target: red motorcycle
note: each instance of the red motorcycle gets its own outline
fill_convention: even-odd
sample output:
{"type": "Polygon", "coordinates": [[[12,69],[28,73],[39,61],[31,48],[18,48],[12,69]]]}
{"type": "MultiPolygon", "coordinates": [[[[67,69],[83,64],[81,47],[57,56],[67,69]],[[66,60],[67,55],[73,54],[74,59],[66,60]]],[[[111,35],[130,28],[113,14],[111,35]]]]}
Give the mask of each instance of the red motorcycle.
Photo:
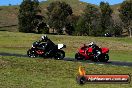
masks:
{"type": "Polygon", "coordinates": [[[95,46],[99,48],[95,48],[88,46],[84,45],[83,47],[79,48],[78,52],[75,54],[75,59],[80,60],[91,60],[97,62],[97,61],[102,62],[106,62],[110,59],[109,58],[108,52],[109,54],[109,49],[107,48],[100,48],[97,46],[95,46]]]}

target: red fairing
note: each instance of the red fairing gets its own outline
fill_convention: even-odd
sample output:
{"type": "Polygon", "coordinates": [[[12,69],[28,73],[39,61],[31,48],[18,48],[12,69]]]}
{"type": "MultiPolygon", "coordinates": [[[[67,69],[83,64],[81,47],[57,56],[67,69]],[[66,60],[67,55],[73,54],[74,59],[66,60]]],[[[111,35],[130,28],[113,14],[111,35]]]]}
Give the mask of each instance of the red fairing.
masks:
{"type": "Polygon", "coordinates": [[[41,55],[41,54],[45,53],[41,50],[40,50],[36,51],[36,52],[41,55]]]}
{"type": "Polygon", "coordinates": [[[81,49],[78,51],[81,53],[85,53],[85,51],[81,49]]]}
{"type": "Polygon", "coordinates": [[[87,51],[89,52],[87,53],[92,53],[93,51],[93,50],[90,46],[87,51]]]}
{"type": "Polygon", "coordinates": [[[109,53],[109,49],[107,48],[101,48],[103,54],[109,53]]]}
{"type": "Polygon", "coordinates": [[[88,53],[92,53],[93,49],[87,46],[84,46],[79,49],[79,53],[84,56],[85,60],[89,59],[91,56],[92,55],[87,55],[88,53]]]}
{"type": "Polygon", "coordinates": [[[87,47],[85,46],[84,46],[80,48],[79,51],[80,53],[85,54],[86,54],[87,47]]]}
{"type": "MultiPolygon", "coordinates": [[[[77,53],[75,55],[76,60],[77,59],[90,60],[97,61],[95,55],[97,55],[93,50],[93,48],[85,45],[80,48],[79,49],[77,53]]],[[[102,61],[107,62],[109,59],[108,52],[109,54],[109,49],[107,48],[101,48],[99,49],[101,53],[100,52],[100,56],[98,60],[98,61],[102,61]]]]}

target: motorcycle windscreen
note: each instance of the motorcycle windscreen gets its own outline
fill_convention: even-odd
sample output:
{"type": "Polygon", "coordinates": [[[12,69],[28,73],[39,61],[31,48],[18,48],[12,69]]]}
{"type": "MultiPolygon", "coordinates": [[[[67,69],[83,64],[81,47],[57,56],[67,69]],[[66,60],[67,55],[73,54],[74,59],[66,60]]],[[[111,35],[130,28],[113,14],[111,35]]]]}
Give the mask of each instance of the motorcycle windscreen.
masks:
{"type": "Polygon", "coordinates": [[[62,49],[64,46],[64,44],[58,44],[58,49],[62,49]]]}
{"type": "Polygon", "coordinates": [[[107,48],[101,48],[103,54],[104,53],[109,53],[109,49],[107,48]]]}

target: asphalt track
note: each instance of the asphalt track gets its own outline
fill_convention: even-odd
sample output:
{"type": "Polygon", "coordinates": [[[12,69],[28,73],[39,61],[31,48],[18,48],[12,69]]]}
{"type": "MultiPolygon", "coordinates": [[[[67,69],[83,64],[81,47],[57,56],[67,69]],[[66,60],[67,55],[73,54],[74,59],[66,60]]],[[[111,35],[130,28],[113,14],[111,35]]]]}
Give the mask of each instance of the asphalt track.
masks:
{"type": "MultiPolygon", "coordinates": [[[[78,61],[73,58],[69,58],[67,57],[63,59],[65,60],[63,61],[69,61],[76,62],[80,62],[92,64],[104,65],[108,65],[121,66],[128,67],[132,67],[132,62],[127,62],[113,61],[108,61],[107,63],[101,62],[94,62],[87,60],[88,61],[80,60],[78,61]]],[[[29,57],[26,55],[17,54],[5,53],[0,53],[0,56],[10,56],[23,57],[29,57]]]]}

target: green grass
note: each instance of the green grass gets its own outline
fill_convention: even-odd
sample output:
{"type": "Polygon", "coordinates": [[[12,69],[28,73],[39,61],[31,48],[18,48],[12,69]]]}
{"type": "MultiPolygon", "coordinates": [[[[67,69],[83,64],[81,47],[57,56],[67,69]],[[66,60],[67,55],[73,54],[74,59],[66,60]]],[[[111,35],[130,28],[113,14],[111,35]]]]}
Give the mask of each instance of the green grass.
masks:
{"type": "Polygon", "coordinates": [[[116,52],[116,50],[112,51],[114,50],[110,51],[110,60],[111,60],[115,61],[114,60],[118,61],[131,62],[132,62],[131,57],[132,59],[132,52],[130,51],[121,51],[117,50],[116,52]]]}
{"type": "Polygon", "coordinates": [[[132,87],[132,82],[129,84],[88,84],[81,86],[76,83],[76,79],[75,81],[78,71],[78,67],[81,65],[85,67],[87,75],[88,74],[130,74],[132,78],[132,71],[130,67],[123,67],[117,66],[105,65],[101,66],[78,62],[67,62],[60,60],[42,59],[37,58],[35,59],[27,58],[9,57],[4,57],[0,56],[0,88],[83,88],[81,87],[86,88],[128,88],[132,87]]]}
{"type": "MultiPolygon", "coordinates": [[[[110,58],[111,60],[126,61],[131,61],[132,63],[132,38],[128,38],[126,37],[122,38],[118,38],[110,37],[112,38],[101,37],[97,37],[79,36],[75,36],[57,35],[48,35],[48,36],[53,42],[57,44],[60,43],[66,44],[67,48],[63,50],[66,52],[66,57],[70,57],[74,58],[74,56],[80,46],[81,46],[85,43],[89,43],[89,42],[93,41],[99,45],[101,47],[108,47],[110,50],[110,58]]],[[[12,53],[21,54],[26,54],[26,52],[31,46],[33,42],[39,40],[42,34],[38,34],[26,33],[28,34],[23,33],[11,32],[1,31],[0,34],[0,52],[12,53]]]]}

